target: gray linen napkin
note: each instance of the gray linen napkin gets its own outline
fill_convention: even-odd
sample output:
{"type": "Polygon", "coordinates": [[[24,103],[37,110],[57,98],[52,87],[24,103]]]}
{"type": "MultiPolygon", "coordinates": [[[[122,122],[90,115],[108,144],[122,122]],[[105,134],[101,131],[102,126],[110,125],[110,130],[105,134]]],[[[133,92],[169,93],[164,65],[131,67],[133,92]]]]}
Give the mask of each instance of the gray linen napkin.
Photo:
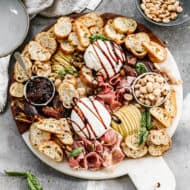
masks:
{"type": "Polygon", "coordinates": [[[73,12],[77,12],[77,13],[81,12],[85,9],[95,10],[98,5],[100,4],[101,0],[25,0],[23,1],[30,16],[30,18],[33,18],[38,13],[44,16],[50,17],[54,17],[58,16],[65,15],[69,14],[73,12]]]}

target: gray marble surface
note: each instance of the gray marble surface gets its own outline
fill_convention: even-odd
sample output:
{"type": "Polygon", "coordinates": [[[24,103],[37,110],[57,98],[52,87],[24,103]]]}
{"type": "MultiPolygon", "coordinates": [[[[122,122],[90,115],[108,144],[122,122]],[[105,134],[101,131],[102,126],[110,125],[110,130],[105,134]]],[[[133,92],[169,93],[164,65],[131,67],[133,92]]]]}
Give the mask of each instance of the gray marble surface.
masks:
{"type": "MultiPolygon", "coordinates": [[[[0,171],[6,170],[30,170],[38,176],[43,185],[45,190],[85,190],[88,186],[87,180],[82,180],[64,175],[58,172],[44,164],[31,153],[24,143],[18,132],[10,111],[10,105],[9,104],[6,112],[0,116],[0,171]]],[[[141,17],[136,8],[134,0],[103,0],[97,10],[103,12],[111,12],[120,13],[134,18],[143,23],[150,28],[163,40],[168,41],[168,46],[175,58],[178,64],[184,83],[184,97],[190,90],[190,55],[189,51],[190,43],[190,22],[183,25],[171,28],[162,28],[151,24],[147,22],[141,17]]],[[[164,158],[165,158],[169,166],[175,174],[177,183],[177,190],[189,190],[190,181],[189,183],[190,175],[190,128],[189,128],[181,123],[178,128],[173,138],[173,149],[167,153],[164,158]]],[[[114,180],[92,182],[94,185],[94,189],[101,190],[99,189],[110,190],[135,190],[135,188],[128,176],[124,176],[114,180]]],[[[26,190],[27,188],[24,180],[19,178],[11,178],[0,174],[0,190],[26,190]]],[[[54,21],[54,19],[49,19],[41,17],[36,17],[31,23],[30,30],[26,42],[33,37],[33,35],[54,21]]]]}

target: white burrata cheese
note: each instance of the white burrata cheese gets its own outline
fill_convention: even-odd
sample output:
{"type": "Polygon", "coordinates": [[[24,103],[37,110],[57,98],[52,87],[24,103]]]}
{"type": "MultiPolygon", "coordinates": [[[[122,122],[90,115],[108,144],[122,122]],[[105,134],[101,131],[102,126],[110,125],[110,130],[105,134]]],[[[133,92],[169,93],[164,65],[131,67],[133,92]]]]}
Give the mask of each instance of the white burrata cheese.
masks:
{"type": "Polygon", "coordinates": [[[74,130],[80,137],[84,137],[90,139],[95,139],[99,138],[110,128],[111,118],[110,114],[104,106],[104,105],[99,102],[100,101],[89,99],[91,98],[81,98],[81,99],[77,101],[75,106],[72,111],[71,116],[71,118],[72,126],[74,130]]]}
{"type": "Polygon", "coordinates": [[[120,70],[122,66],[125,61],[125,56],[124,52],[120,46],[112,42],[108,41],[97,40],[97,41],[90,45],[86,50],[84,56],[85,63],[87,67],[93,69],[102,73],[105,78],[110,78],[120,71],[120,70]]]}

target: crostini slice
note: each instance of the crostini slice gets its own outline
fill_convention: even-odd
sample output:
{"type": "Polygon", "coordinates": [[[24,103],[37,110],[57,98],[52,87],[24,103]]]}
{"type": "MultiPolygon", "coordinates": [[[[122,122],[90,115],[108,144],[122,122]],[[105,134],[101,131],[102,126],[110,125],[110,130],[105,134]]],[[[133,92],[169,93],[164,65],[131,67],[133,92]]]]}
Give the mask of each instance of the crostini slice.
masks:
{"type": "Polygon", "coordinates": [[[66,38],[72,30],[72,23],[70,18],[68,17],[62,17],[60,18],[59,18],[57,22],[54,26],[54,33],[56,37],[56,38],[61,39],[66,38]]]}
{"type": "Polygon", "coordinates": [[[39,61],[46,61],[50,60],[51,56],[51,54],[48,50],[41,46],[38,42],[34,41],[30,41],[29,45],[28,46],[28,51],[30,55],[30,57],[32,60],[39,61]]]}
{"type": "Polygon", "coordinates": [[[63,159],[63,152],[61,148],[58,144],[53,141],[46,141],[41,143],[40,143],[37,148],[38,148],[39,151],[51,159],[57,162],[61,162],[63,159]]]}
{"type": "Polygon", "coordinates": [[[124,17],[116,17],[113,21],[113,26],[116,31],[120,33],[123,33],[130,34],[134,33],[137,27],[137,22],[134,20],[130,18],[124,17]]]}
{"type": "Polygon", "coordinates": [[[140,33],[131,34],[127,36],[125,40],[125,44],[126,48],[132,52],[133,54],[139,58],[144,58],[146,56],[147,52],[146,48],[141,44],[144,42],[148,42],[146,43],[150,42],[150,38],[149,38],[148,34],[147,34],[144,32],[138,32],[140,33]]]}
{"type": "Polygon", "coordinates": [[[157,43],[153,41],[143,41],[142,46],[143,44],[143,46],[146,50],[148,53],[148,55],[151,61],[155,63],[161,63],[165,61],[167,57],[167,51],[164,47],[157,43]]]}

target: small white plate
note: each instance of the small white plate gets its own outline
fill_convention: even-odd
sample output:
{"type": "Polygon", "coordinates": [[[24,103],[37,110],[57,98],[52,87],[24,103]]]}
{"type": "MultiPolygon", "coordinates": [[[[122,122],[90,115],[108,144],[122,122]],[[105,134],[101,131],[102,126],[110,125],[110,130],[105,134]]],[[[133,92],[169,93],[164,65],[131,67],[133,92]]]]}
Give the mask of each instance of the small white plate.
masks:
{"type": "Polygon", "coordinates": [[[0,57],[3,57],[13,52],[24,40],[28,32],[29,24],[29,18],[26,11],[24,6],[20,0],[0,0],[0,57]]]}

